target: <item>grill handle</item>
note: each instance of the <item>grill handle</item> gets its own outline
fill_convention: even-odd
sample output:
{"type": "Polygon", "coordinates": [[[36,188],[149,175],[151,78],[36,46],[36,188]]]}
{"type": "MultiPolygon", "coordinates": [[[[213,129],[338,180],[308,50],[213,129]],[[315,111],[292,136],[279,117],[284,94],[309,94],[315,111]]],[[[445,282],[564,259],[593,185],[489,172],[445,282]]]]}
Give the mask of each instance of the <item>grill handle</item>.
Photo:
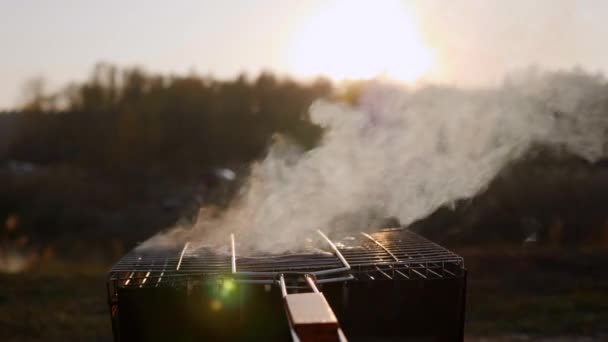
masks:
{"type": "Polygon", "coordinates": [[[305,280],[312,292],[288,294],[284,275],[282,273],[279,278],[279,283],[284,303],[285,310],[289,321],[292,338],[294,342],[346,342],[347,340],[340,327],[336,317],[324,296],[318,289],[316,285],[314,276],[307,274],[303,276],[305,280]]]}

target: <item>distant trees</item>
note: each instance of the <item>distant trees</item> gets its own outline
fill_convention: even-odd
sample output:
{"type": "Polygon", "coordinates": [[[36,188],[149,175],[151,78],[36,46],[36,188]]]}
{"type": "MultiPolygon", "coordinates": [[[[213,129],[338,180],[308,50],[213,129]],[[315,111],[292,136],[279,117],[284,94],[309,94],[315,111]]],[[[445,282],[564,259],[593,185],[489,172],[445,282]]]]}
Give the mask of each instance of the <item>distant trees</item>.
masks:
{"type": "MultiPolygon", "coordinates": [[[[336,87],[324,79],[303,83],[264,72],[254,77],[241,75],[231,80],[221,80],[194,74],[182,76],[153,74],[137,67],[123,68],[101,63],[95,66],[86,82],[71,83],[56,93],[47,93],[43,78],[34,78],[25,85],[23,96],[24,102],[20,112],[0,115],[0,159],[14,160],[0,165],[0,223],[10,215],[20,216],[23,229],[44,239],[75,229],[90,234],[115,227],[132,232],[133,242],[173,223],[179,214],[171,210],[192,198],[213,167],[239,167],[263,156],[274,134],[281,133],[308,149],[315,146],[324,132],[308,118],[308,106],[317,98],[336,97],[347,103],[356,104],[365,86],[365,82],[353,82],[336,87]],[[6,165],[35,165],[35,171],[21,174],[10,171],[6,165]]],[[[483,192],[471,199],[463,199],[442,208],[412,226],[434,239],[446,242],[505,242],[519,244],[531,239],[550,245],[586,243],[599,241],[608,246],[608,219],[604,205],[608,200],[608,161],[592,164],[565,153],[551,153],[543,147],[502,171],[483,192]]]]}
{"type": "Polygon", "coordinates": [[[602,162],[591,163],[577,156],[550,146],[537,145],[533,148],[521,159],[513,162],[503,169],[484,191],[471,198],[457,201],[451,206],[443,206],[427,217],[415,223],[413,227],[435,240],[450,244],[458,243],[479,244],[487,243],[520,245],[530,242],[539,245],[558,247],[588,245],[608,247],[607,228],[608,217],[605,205],[608,201],[608,168],[602,162]]]}
{"type": "Polygon", "coordinates": [[[19,131],[9,153],[11,158],[42,163],[73,163],[122,175],[144,172],[148,169],[161,170],[163,174],[178,176],[198,172],[206,166],[248,162],[262,155],[271,136],[278,131],[307,147],[314,146],[321,134],[321,128],[308,121],[307,110],[314,99],[331,95],[334,86],[323,78],[307,84],[284,79],[267,72],[262,73],[253,80],[242,74],[234,80],[224,81],[195,75],[181,76],[167,76],[149,73],[137,67],[119,68],[110,64],[97,64],[86,82],[70,84],[55,94],[46,94],[43,80],[37,77],[24,87],[24,103],[19,121],[19,131]]]}
{"type": "Polygon", "coordinates": [[[49,96],[45,94],[46,88],[46,82],[44,78],[40,76],[37,76],[26,81],[22,88],[22,93],[23,111],[30,112],[39,112],[53,110],[55,106],[55,100],[54,96],[49,96]]]}
{"type": "Polygon", "coordinates": [[[182,76],[153,74],[137,67],[121,68],[101,62],[94,67],[87,81],[71,83],[58,91],[49,93],[43,78],[37,77],[27,82],[23,89],[22,106],[18,112],[0,114],[0,225],[9,217],[19,217],[19,229],[37,243],[46,244],[65,240],[69,247],[74,240],[89,239],[97,243],[100,238],[111,236],[107,232],[120,232],[120,238],[132,243],[175,223],[184,213],[180,209],[194,203],[211,169],[215,167],[230,167],[239,170],[253,160],[262,157],[275,133],[281,133],[307,148],[314,146],[322,135],[322,129],[309,121],[308,108],[315,99],[332,95],[334,91],[331,82],[321,79],[306,84],[265,72],[255,77],[241,75],[231,80],[218,80],[211,77],[193,74],[182,76]],[[13,165],[28,165],[32,172],[15,171],[13,165]]]}

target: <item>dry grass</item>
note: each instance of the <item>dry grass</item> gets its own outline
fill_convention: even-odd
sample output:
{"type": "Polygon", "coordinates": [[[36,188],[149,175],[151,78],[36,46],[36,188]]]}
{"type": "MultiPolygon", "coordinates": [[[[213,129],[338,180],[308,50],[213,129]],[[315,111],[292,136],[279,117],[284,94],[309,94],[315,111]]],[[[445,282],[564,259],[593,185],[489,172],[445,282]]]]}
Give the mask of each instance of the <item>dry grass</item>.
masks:
{"type": "Polygon", "coordinates": [[[111,341],[111,329],[106,300],[104,280],[105,267],[97,265],[54,264],[43,269],[24,274],[0,275],[0,341],[111,341]]]}
{"type": "Polygon", "coordinates": [[[480,253],[478,252],[462,251],[469,269],[469,276],[467,306],[467,333],[473,335],[515,335],[514,341],[528,336],[586,336],[591,337],[604,336],[608,331],[608,275],[603,271],[608,260],[608,254],[602,251],[550,250],[523,251],[510,249],[506,251],[480,253]]]}

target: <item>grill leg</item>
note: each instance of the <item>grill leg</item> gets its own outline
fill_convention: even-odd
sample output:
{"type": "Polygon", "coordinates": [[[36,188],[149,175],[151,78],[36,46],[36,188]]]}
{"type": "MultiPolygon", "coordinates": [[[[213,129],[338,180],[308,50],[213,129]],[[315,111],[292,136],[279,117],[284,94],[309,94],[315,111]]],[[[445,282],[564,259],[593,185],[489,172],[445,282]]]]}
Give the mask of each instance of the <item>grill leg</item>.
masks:
{"type": "Polygon", "coordinates": [[[466,298],[467,284],[468,272],[465,268],[463,278],[461,294],[461,312],[460,317],[461,321],[460,328],[461,326],[460,337],[460,342],[464,341],[464,330],[466,319],[466,298]]]}
{"type": "Polygon", "coordinates": [[[107,293],[108,297],[108,302],[110,313],[112,330],[113,340],[116,342],[120,342],[119,327],[119,309],[118,304],[116,300],[116,296],[114,282],[113,280],[109,280],[106,284],[107,293]]]}

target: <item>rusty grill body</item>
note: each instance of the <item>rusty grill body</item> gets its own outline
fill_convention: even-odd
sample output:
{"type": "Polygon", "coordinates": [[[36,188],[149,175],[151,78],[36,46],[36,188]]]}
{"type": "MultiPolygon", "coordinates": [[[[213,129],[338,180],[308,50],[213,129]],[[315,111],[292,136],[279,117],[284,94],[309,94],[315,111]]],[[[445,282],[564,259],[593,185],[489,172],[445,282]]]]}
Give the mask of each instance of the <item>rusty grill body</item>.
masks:
{"type": "Polygon", "coordinates": [[[432,341],[458,341],[463,339],[466,283],[466,271],[462,257],[404,228],[397,228],[332,239],[319,231],[309,251],[299,254],[240,256],[238,237],[227,238],[225,254],[216,253],[217,249],[196,248],[188,242],[180,249],[149,250],[135,249],[121,259],[110,271],[107,284],[113,331],[115,341],[267,340],[291,340],[293,332],[285,314],[281,292],[309,292],[305,281],[311,278],[327,300],[347,337],[352,340],[378,337],[432,341]]]}

